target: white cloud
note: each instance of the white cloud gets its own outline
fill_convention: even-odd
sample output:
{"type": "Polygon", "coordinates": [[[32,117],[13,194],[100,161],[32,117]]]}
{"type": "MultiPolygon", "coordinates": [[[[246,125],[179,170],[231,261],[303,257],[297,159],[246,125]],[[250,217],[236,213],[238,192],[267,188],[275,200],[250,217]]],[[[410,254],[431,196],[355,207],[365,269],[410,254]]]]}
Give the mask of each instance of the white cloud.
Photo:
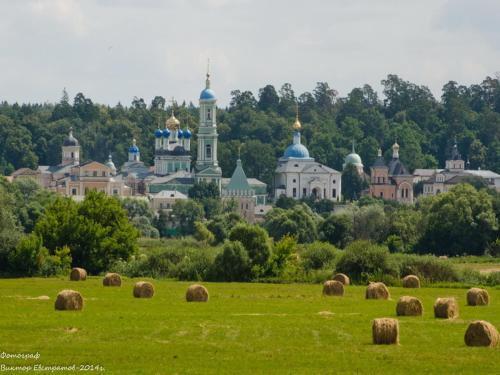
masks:
{"type": "Polygon", "coordinates": [[[42,17],[47,23],[56,22],[64,26],[66,30],[73,33],[78,36],[83,36],[87,31],[87,21],[84,15],[79,2],[75,0],[33,0],[29,2],[29,6],[32,12],[34,17],[42,17]]]}
{"type": "Polygon", "coordinates": [[[51,0],[26,2],[0,1],[0,14],[6,15],[0,25],[0,43],[5,47],[0,59],[0,70],[8,74],[0,74],[0,100],[19,101],[56,101],[65,86],[72,96],[80,91],[97,102],[129,104],[134,96],[144,97],[148,101],[156,95],[195,101],[203,86],[207,57],[211,59],[213,84],[222,105],[228,104],[230,91],[236,89],[256,91],[270,82],[279,88],[284,82],[290,82],[297,93],[313,89],[317,81],[327,81],[344,96],[354,87],[369,83],[380,91],[380,81],[390,73],[398,74],[405,79],[429,86],[438,97],[441,87],[450,79],[466,84],[477,82],[499,70],[497,63],[500,59],[500,34],[493,19],[500,11],[496,1],[437,0],[405,1],[398,0],[312,1],[216,0],[171,1],[151,0],[51,0]]]}

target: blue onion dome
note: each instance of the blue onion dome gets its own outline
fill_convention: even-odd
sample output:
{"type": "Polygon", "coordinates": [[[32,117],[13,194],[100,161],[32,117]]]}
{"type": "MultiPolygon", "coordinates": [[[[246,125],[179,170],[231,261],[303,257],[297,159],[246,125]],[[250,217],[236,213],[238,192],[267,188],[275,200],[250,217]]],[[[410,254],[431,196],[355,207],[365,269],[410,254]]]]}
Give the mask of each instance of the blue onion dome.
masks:
{"type": "Polygon", "coordinates": [[[181,139],[183,136],[183,131],[180,129],[179,128],[177,134],[179,139],[181,139]]]}
{"type": "Polygon", "coordinates": [[[169,129],[165,128],[162,133],[162,134],[164,138],[168,138],[170,135],[171,134],[169,129]]]}
{"type": "Polygon", "coordinates": [[[200,100],[216,100],[216,96],[214,91],[213,90],[208,88],[209,89],[204,89],[200,94],[200,100]]]}
{"type": "Polygon", "coordinates": [[[206,80],[206,87],[200,94],[200,100],[214,101],[216,100],[216,96],[214,91],[210,88],[210,75],[211,74],[207,73],[206,80]]]}
{"type": "Polygon", "coordinates": [[[191,138],[192,134],[190,130],[189,129],[185,129],[187,130],[184,130],[183,135],[184,138],[189,139],[191,138]]]}
{"type": "Polygon", "coordinates": [[[158,128],[158,130],[157,128],[154,134],[156,138],[158,138],[162,137],[163,133],[161,129],[158,128]]]}
{"type": "Polygon", "coordinates": [[[284,157],[289,158],[309,158],[309,152],[307,148],[304,145],[300,144],[293,144],[289,146],[288,146],[286,150],[285,149],[284,157]]]}
{"type": "Polygon", "coordinates": [[[133,144],[129,149],[129,153],[139,153],[139,149],[137,145],[136,144],[136,139],[133,139],[133,144]]]}

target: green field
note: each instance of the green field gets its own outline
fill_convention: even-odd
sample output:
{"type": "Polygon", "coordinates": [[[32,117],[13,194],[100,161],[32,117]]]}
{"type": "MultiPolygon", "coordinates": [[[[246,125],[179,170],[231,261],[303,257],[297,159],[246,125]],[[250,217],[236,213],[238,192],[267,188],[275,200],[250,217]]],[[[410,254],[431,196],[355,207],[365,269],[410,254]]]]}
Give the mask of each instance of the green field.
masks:
{"type": "Polygon", "coordinates": [[[388,301],[364,300],[364,287],[349,286],[344,297],[322,297],[320,285],[293,284],[205,283],[210,293],[210,301],[206,303],[185,303],[184,294],[189,283],[154,280],[156,293],[153,299],[133,299],[132,286],[136,280],[125,279],[121,288],[103,288],[99,277],[82,282],[72,282],[62,279],[0,279],[0,353],[40,352],[40,360],[0,359],[0,364],[13,365],[57,365],[86,364],[103,366],[106,373],[130,374],[287,373],[322,374],[326,373],[409,374],[459,374],[500,373],[500,348],[466,348],[463,338],[468,322],[475,319],[486,319],[500,329],[500,289],[490,288],[491,305],[484,307],[465,307],[465,289],[449,289],[431,288],[414,289],[390,288],[392,299],[388,301]],[[371,319],[379,317],[394,317],[396,299],[402,295],[415,295],[424,302],[424,317],[400,317],[400,346],[376,346],[371,344],[371,319]],[[78,312],[54,311],[54,300],[59,290],[68,288],[79,290],[85,298],[85,310],[78,312]],[[432,308],[435,298],[440,296],[456,296],[460,303],[460,318],[450,321],[433,319],[432,308]]]}

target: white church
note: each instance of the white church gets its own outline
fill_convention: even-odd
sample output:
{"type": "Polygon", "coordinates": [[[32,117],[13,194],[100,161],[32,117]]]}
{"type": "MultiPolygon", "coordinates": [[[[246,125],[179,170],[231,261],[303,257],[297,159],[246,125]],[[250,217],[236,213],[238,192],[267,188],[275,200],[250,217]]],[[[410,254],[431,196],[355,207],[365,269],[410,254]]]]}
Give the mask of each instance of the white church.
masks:
{"type": "Polygon", "coordinates": [[[308,149],[301,142],[301,136],[300,132],[301,126],[297,113],[296,119],[294,124],[293,143],[287,147],[283,155],[278,161],[278,165],[275,171],[274,184],[275,189],[274,194],[276,199],[283,195],[296,199],[306,198],[311,197],[315,199],[326,199],[338,202],[341,200],[341,172],[316,162],[314,158],[310,157],[308,149]]]}

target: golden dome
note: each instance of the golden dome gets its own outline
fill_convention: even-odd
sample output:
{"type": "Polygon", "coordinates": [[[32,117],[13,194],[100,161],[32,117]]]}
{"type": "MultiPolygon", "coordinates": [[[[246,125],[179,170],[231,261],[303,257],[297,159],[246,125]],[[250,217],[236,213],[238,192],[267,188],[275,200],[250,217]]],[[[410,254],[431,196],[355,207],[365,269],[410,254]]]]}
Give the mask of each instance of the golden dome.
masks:
{"type": "Polygon", "coordinates": [[[300,130],[301,128],[301,124],[298,118],[299,117],[297,117],[293,125],[293,129],[296,130],[300,130]]]}
{"type": "Polygon", "coordinates": [[[167,119],[166,124],[167,128],[171,129],[175,129],[180,125],[180,121],[176,118],[173,112],[173,110],[170,118],[167,119]]]}

